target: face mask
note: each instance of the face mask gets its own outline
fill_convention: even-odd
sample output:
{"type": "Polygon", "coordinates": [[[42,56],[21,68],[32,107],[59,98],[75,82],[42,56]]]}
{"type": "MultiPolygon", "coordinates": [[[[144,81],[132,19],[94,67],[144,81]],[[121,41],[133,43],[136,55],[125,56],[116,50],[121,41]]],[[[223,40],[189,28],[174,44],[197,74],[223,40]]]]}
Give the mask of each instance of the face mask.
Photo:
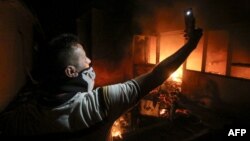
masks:
{"type": "Polygon", "coordinates": [[[87,85],[87,91],[89,92],[93,90],[94,86],[94,80],[96,76],[96,75],[92,67],[90,67],[86,69],[81,72],[81,76],[83,80],[87,83],[88,87],[87,85]]]}

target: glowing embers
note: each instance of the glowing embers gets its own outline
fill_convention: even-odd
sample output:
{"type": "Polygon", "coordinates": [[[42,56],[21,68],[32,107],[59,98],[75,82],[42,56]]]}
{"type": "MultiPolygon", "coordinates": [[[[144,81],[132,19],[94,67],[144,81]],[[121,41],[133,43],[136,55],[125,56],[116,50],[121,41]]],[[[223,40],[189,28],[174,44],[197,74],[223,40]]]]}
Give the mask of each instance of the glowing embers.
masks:
{"type": "Polygon", "coordinates": [[[175,120],[179,117],[185,117],[183,118],[189,117],[191,116],[191,112],[187,109],[184,108],[179,105],[180,98],[179,98],[181,87],[181,83],[170,80],[169,80],[165,82],[160,86],[152,91],[139,102],[139,104],[130,111],[116,120],[112,127],[111,133],[114,140],[119,141],[123,139],[121,138],[126,138],[132,134],[132,132],[140,131],[141,129],[145,127],[146,128],[153,125],[154,124],[166,122],[171,122],[175,120]]]}
{"type": "Polygon", "coordinates": [[[127,113],[126,113],[117,119],[114,123],[111,129],[111,133],[113,138],[123,139],[122,138],[122,134],[124,134],[130,131],[131,125],[131,113],[129,112],[127,113]]]}
{"type": "Polygon", "coordinates": [[[116,121],[115,121],[112,127],[111,133],[112,135],[112,137],[117,137],[122,138],[122,132],[121,125],[119,119],[116,121]]]}
{"type": "Polygon", "coordinates": [[[175,110],[176,110],[178,97],[176,96],[179,94],[180,90],[180,85],[179,85],[175,82],[171,81],[167,81],[158,88],[154,90],[148,95],[143,99],[141,100],[139,110],[141,115],[148,116],[156,117],[160,118],[164,118],[173,119],[174,114],[175,110]]]}
{"type": "Polygon", "coordinates": [[[175,72],[171,74],[171,75],[168,79],[168,80],[173,81],[177,83],[182,83],[183,70],[183,66],[180,66],[175,72]]]}
{"type": "Polygon", "coordinates": [[[145,98],[141,100],[139,110],[141,115],[154,117],[161,118],[169,120],[172,120],[180,116],[188,117],[190,115],[190,111],[184,108],[179,105],[180,101],[179,95],[180,97],[181,93],[181,83],[172,80],[168,80],[159,87],[156,89],[150,92],[150,94],[145,97],[145,98]]]}

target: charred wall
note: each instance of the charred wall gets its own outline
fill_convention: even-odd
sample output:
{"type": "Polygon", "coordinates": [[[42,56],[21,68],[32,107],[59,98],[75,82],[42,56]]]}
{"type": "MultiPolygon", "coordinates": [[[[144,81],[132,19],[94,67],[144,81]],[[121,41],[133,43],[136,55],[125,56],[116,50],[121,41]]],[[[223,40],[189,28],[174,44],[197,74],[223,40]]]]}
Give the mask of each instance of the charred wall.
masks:
{"type": "Polygon", "coordinates": [[[250,91],[249,89],[250,81],[245,79],[227,77],[225,76],[216,75],[194,71],[185,70],[184,73],[182,87],[182,92],[185,96],[189,98],[194,102],[199,105],[206,108],[211,109],[223,115],[224,114],[230,117],[233,117],[239,119],[245,120],[250,118],[250,114],[246,111],[250,108],[249,105],[250,100],[249,95],[250,91]]]}
{"type": "Polygon", "coordinates": [[[131,21],[131,13],[130,9],[124,10],[109,10],[101,8],[93,8],[87,13],[78,18],[78,33],[83,42],[84,42],[88,45],[87,49],[89,54],[91,57],[93,65],[97,74],[96,82],[97,86],[107,84],[115,83],[127,80],[129,78],[131,78],[132,73],[132,60],[131,56],[133,31],[131,30],[133,29],[131,21]]]}

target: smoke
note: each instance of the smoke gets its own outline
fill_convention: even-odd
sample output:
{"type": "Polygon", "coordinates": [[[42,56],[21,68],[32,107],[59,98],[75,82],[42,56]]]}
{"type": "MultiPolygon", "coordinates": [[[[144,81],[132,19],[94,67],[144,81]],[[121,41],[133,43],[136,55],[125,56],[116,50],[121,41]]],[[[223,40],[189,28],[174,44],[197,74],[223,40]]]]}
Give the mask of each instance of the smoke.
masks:
{"type": "Polygon", "coordinates": [[[148,34],[152,34],[174,30],[180,30],[184,29],[184,20],[183,14],[185,9],[189,7],[187,3],[183,1],[179,2],[174,1],[170,0],[150,1],[147,1],[137,0],[137,3],[135,11],[133,21],[137,24],[139,29],[139,33],[148,34]]]}
{"type": "Polygon", "coordinates": [[[184,29],[184,10],[188,8],[192,8],[194,12],[194,15],[196,19],[197,26],[207,28],[215,27],[219,27],[230,24],[241,22],[248,22],[250,18],[249,10],[250,2],[245,0],[231,1],[223,0],[219,1],[213,0],[202,0],[204,1],[196,0],[156,0],[158,1],[153,0],[149,0],[145,1],[141,0],[136,0],[133,20],[137,24],[138,28],[138,33],[148,34],[152,34],[156,33],[176,30],[180,30],[184,29]]]}

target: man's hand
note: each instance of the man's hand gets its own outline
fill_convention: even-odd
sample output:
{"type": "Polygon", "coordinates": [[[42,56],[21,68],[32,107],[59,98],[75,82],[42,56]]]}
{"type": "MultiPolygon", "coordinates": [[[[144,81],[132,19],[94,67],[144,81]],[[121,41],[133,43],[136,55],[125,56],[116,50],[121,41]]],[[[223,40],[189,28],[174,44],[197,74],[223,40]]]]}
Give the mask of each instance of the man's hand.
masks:
{"type": "Polygon", "coordinates": [[[190,35],[190,39],[189,37],[188,41],[190,44],[194,44],[196,45],[192,45],[190,46],[196,48],[198,43],[201,38],[203,34],[203,30],[200,28],[196,28],[198,29],[194,29],[192,33],[190,35]]]}
{"type": "Polygon", "coordinates": [[[192,8],[190,8],[186,10],[184,14],[185,16],[184,15],[185,25],[185,31],[184,29],[185,34],[184,36],[187,40],[189,39],[191,34],[192,34],[193,31],[194,33],[195,27],[195,19],[192,8]]]}

